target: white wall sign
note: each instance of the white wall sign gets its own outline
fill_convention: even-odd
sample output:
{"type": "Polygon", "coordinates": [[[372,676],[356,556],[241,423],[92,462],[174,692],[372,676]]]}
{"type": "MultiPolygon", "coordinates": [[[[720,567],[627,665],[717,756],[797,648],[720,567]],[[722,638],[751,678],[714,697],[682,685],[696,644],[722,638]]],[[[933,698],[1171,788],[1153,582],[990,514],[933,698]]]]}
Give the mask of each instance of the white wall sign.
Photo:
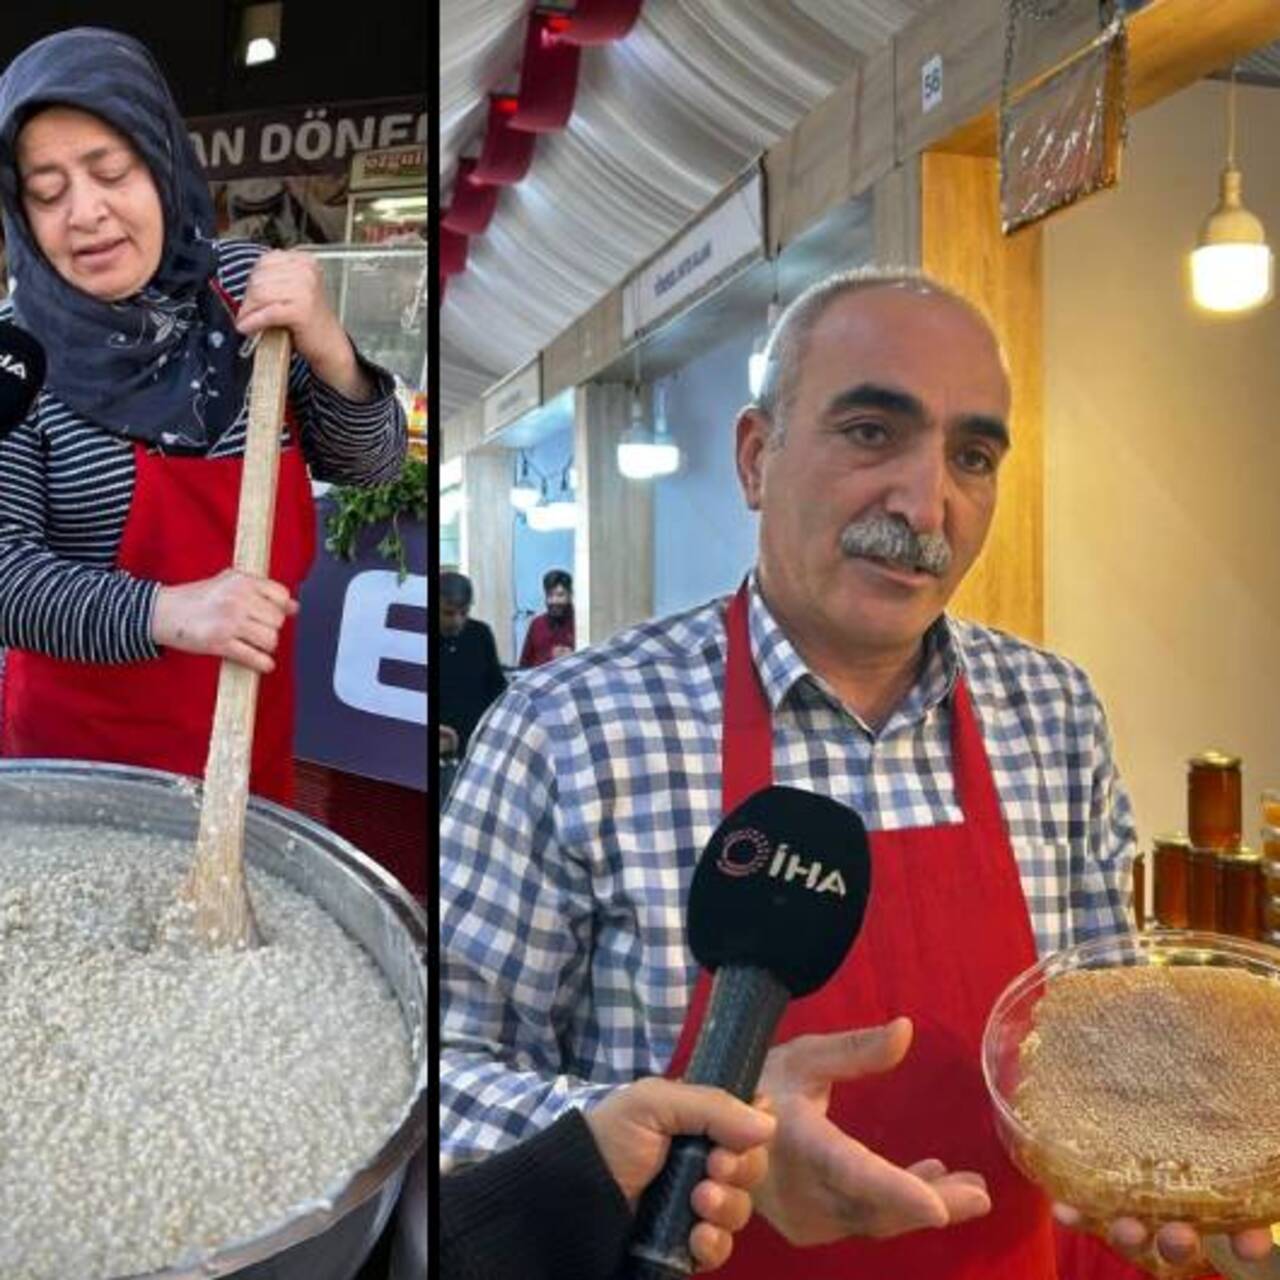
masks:
{"type": "Polygon", "coordinates": [[[493,433],[541,404],[542,396],[540,357],[535,357],[531,362],[510,375],[485,393],[483,401],[484,413],[484,430],[486,435],[493,433]]]}
{"type": "Polygon", "coordinates": [[[720,281],[730,272],[765,255],[763,179],[758,165],[747,178],[678,238],[676,242],[627,281],[623,294],[623,335],[626,340],[652,327],[655,323],[720,281]]]}
{"type": "Polygon", "coordinates": [[[390,620],[392,606],[420,607],[427,594],[426,576],[409,575],[400,583],[394,571],[369,570],[360,573],[348,583],[343,606],[333,677],[333,693],[340,702],[358,711],[425,726],[427,722],[427,693],[386,682],[381,674],[384,659],[407,664],[425,666],[426,653],[421,634],[392,625],[390,620]]]}
{"type": "Polygon", "coordinates": [[[921,73],[922,113],[927,113],[940,105],[943,99],[943,65],[941,55],[935,55],[922,64],[921,73]]]}

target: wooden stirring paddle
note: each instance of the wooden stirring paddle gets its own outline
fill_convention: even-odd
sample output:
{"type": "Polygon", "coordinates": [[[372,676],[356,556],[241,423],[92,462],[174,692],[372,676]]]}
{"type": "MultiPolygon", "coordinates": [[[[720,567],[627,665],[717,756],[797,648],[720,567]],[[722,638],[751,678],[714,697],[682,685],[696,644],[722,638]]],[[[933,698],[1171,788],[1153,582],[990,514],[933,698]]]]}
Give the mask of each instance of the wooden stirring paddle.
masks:
{"type": "MultiPolygon", "coordinates": [[[[259,673],[224,657],[221,664],[212,732],[205,774],[195,861],[182,892],[193,907],[196,935],[210,945],[243,949],[259,946],[262,941],[245,881],[243,845],[259,673]]],[[[290,335],[284,328],[263,331],[255,351],[233,563],[235,569],[260,575],[268,574],[279,465],[280,440],[290,363],[290,335]]]]}

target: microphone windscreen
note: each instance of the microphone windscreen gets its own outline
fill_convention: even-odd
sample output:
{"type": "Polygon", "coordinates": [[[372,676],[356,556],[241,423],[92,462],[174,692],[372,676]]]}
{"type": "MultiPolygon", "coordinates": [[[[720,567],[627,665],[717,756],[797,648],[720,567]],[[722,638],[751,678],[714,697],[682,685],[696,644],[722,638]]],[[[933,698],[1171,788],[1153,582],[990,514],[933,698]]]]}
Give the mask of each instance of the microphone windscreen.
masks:
{"type": "Polygon", "coordinates": [[[0,321],[0,439],[10,433],[27,415],[44,382],[46,374],[46,356],[41,344],[23,329],[8,321],[0,321]]]}
{"type": "Polygon", "coordinates": [[[691,884],[687,918],[689,945],[698,964],[712,972],[728,964],[767,968],[795,997],[806,995],[822,986],[840,966],[860,931],[872,880],[867,832],[857,812],[829,798],[794,788],[773,785],[754,793],[721,822],[700,859],[691,884]]]}

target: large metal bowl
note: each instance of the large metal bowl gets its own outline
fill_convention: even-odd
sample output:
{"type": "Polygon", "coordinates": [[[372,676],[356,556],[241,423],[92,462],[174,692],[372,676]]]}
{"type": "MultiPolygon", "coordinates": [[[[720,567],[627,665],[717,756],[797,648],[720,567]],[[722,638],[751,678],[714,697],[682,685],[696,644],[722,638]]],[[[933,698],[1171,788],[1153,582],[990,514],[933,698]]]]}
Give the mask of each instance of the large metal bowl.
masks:
{"type": "MultiPolygon", "coordinates": [[[[260,1237],[229,1243],[194,1266],[170,1268],[128,1280],[203,1280],[229,1276],[249,1280],[351,1280],[371,1252],[397,1200],[408,1163],[425,1139],[427,1124],[427,926],[424,914],[396,881],[352,845],[303,816],[268,802],[252,799],[246,820],[245,849],[249,864],[280,877],[324,907],[371,954],[399,1002],[412,1043],[414,1085],[399,1124],[365,1166],[342,1188],[316,1188],[316,1201],[260,1237]]],[[[199,791],[189,779],[153,770],[72,761],[0,760],[0,821],[86,825],[176,837],[194,842],[198,824],[199,791]]],[[[85,842],[86,866],[92,868],[93,846],[85,842]]],[[[125,1278],[83,1277],[87,1280],[121,1280],[125,1278]]]]}

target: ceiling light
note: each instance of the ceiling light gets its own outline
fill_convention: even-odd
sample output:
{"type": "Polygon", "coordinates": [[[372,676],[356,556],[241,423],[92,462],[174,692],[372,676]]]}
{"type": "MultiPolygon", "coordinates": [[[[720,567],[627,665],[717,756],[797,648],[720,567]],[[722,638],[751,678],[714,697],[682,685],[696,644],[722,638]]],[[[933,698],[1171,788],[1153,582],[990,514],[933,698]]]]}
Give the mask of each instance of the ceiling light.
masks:
{"type": "Polygon", "coordinates": [[[560,490],[556,498],[545,505],[545,518],[549,523],[549,527],[554,530],[568,530],[577,528],[577,505],[569,478],[570,467],[566,466],[561,478],[560,490]]]}
{"type": "Polygon", "coordinates": [[[245,55],[246,66],[256,65],[276,60],[277,50],[273,41],[267,37],[256,37],[249,42],[245,55]]]}
{"type": "Polygon", "coordinates": [[[369,207],[375,210],[396,213],[407,211],[425,210],[427,205],[427,198],[425,194],[405,196],[387,196],[379,197],[371,201],[369,207]]]}
{"type": "Polygon", "coordinates": [[[549,516],[550,509],[548,504],[539,504],[526,511],[525,516],[529,528],[535,532],[549,532],[554,529],[549,516]]]}
{"type": "Polygon", "coordinates": [[[681,458],[679,447],[671,440],[665,417],[665,395],[662,389],[655,389],[656,424],[652,432],[645,423],[640,389],[637,384],[633,392],[631,425],[617,445],[617,463],[619,471],[627,479],[646,480],[664,477],[678,470],[681,458]]]}
{"type": "Polygon", "coordinates": [[[571,468],[567,466],[562,473],[559,492],[554,499],[544,500],[526,510],[524,514],[529,528],[537,532],[575,530],[577,525],[578,507],[569,479],[571,468]]]}
{"type": "Polygon", "coordinates": [[[1221,174],[1219,202],[1201,227],[1197,247],[1191,254],[1192,297],[1199,307],[1214,312],[1238,313],[1254,309],[1272,298],[1274,282],[1274,260],[1261,221],[1242,205],[1242,175],[1235,163],[1235,89],[1234,68],[1228,88],[1228,140],[1226,164],[1221,174]]]}
{"type": "Polygon", "coordinates": [[[246,4],[241,12],[238,46],[239,60],[246,66],[260,65],[277,59],[281,48],[282,0],[266,0],[266,2],[246,4]]]}

